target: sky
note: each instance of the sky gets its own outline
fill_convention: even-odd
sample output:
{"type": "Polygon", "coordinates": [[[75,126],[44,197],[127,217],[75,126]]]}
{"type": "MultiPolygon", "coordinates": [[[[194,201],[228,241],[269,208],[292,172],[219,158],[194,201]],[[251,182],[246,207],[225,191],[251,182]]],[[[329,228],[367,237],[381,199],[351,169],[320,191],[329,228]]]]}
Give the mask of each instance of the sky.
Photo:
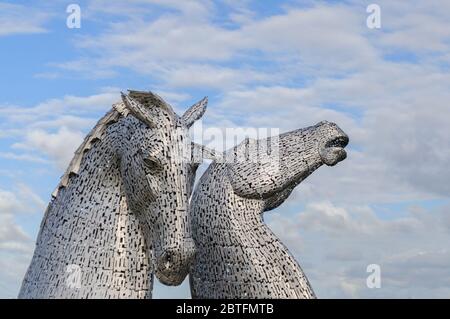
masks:
{"type": "MultiPolygon", "coordinates": [[[[31,258],[43,213],[53,191],[78,145],[100,117],[120,98],[119,92],[127,89],[152,90],[170,102],[179,113],[205,96],[209,96],[209,106],[202,123],[205,128],[276,128],[283,132],[312,125],[324,119],[337,123],[350,137],[347,159],[334,167],[322,167],[298,186],[286,202],[275,210],[265,214],[265,220],[298,260],[319,298],[450,298],[450,171],[448,167],[450,156],[450,2],[435,0],[321,1],[151,0],[117,1],[96,0],[74,1],[0,1],[0,298],[15,298],[31,258]],[[73,2],[81,7],[80,28],[68,28],[66,8],[73,2]],[[368,28],[366,7],[374,2],[380,8],[381,28],[368,28]],[[380,267],[381,288],[369,288],[367,267],[374,264],[380,267]]],[[[187,282],[180,287],[166,287],[156,282],[154,292],[156,298],[190,297],[187,282]]]]}

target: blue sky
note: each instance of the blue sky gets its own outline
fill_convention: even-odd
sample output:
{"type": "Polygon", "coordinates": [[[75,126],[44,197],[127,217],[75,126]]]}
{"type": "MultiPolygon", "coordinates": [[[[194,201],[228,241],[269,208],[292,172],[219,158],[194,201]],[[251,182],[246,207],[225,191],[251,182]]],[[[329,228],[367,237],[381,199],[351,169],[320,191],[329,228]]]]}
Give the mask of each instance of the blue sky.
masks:
{"type": "MultiPolygon", "coordinates": [[[[120,1],[87,0],[75,2],[81,6],[81,29],[69,29],[66,25],[68,1],[0,1],[0,85],[3,89],[0,96],[0,264],[0,297],[15,297],[30,259],[36,234],[46,205],[73,152],[94,123],[119,99],[119,92],[128,88],[157,91],[180,111],[208,94],[210,103],[202,124],[207,128],[248,127],[275,127],[283,131],[311,125],[323,120],[334,121],[348,133],[351,141],[347,160],[332,168],[322,168],[300,185],[286,203],[266,216],[267,222],[299,260],[319,297],[450,297],[450,272],[450,252],[445,244],[450,238],[449,196],[450,92],[450,32],[448,26],[450,6],[439,1],[376,1],[381,9],[381,29],[369,29],[366,25],[368,1],[212,1],[138,0],[125,3],[120,1]],[[383,287],[379,289],[367,289],[365,267],[373,262],[382,268],[383,287]]],[[[186,284],[180,288],[156,287],[156,297],[189,296],[186,284]]]]}

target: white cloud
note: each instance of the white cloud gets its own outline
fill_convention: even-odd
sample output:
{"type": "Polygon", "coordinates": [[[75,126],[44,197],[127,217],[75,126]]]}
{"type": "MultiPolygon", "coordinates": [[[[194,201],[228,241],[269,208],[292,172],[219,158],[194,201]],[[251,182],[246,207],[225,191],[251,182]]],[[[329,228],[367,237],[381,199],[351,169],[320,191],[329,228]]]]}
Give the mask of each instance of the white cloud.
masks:
{"type": "Polygon", "coordinates": [[[432,54],[448,52],[448,41],[450,38],[450,32],[448,28],[442,27],[448,23],[448,13],[450,9],[448,3],[437,0],[430,0],[425,3],[421,1],[397,2],[383,0],[378,2],[381,8],[383,23],[383,27],[389,31],[382,34],[381,43],[385,48],[394,49],[398,48],[404,50],[415,53],[432,53],[432,54]]]}
{"type": "Polygon", "coordinates": [[[0,216],[0,250],[15,251],[23,251],[30,252],[30,247],[29,243],[30,239],[28,235],[13,221],[12,215],[2,213],[0,216]]]}
{"type": "MultiPolygon", "coordinates": [[[[284,13],[258,20],[250,20],[234,29],[210,22],[220,15],[210,2],[189,2],[181,4],[176,2],[179,11],[166,14],[149,21],[144,16],[131,14],[132,18],[124,21],[111,23],[107,31],[97,36],[86,36],[79,38],[76,45],[88,52],[95,53],[95,58],[85,55],[82,59],[54,65],[70,70],[77,70],[85,74],[111,71],[116,67],[128,67],[139,73],[148,74],[171,85],[200,86],[208,85],[208,81],[190,82],[177,80],[180,71],[186,70],[186,65],[204,72],[192,72],[191,79],[195,81],[196,77],[209,78],[214,83],[218,75],[229,77],[233,75],[223,74],[226,69],[214,62],[228,62],[237,59],[255,63],[255,58],[272,65],[274,63],[278,67],[265,71],[267,80],[274,75],[274,70],[283,69],[283,65],[290,64],[283,72],[296,72],[331,75],[346,73],[376,60],[377,55],[364,35],[364,27],[358,13],[350,7],[340,6],[314,6],[304,10],[288,9],[284,13]],[[204,9],[190,10],[197,6],[204,9]],[[205,64],[199,68],[198,62],[205,64]]],[[[252,83],[255,79],[251,73],[262,73],[249,68],[244,75],[241,67],[228,70],[234,73],[233,79],[252,83]]],[[[247,18],[251,15],[246,9],[237,9],[231,3],[231,11],[246,12],[247,18]]],[[[95,1],[91,11],[101,10],[100,1],[95,1]]],[[[107,6],[109,11],[120,12],[118,8],[107,6]]],[[[134,8],[142,8],[142,2],[136,2],[134,8]]],[[[125,12],[133,9],[131,5],[125,12]]],[[[229,87],[227,82],[222,86],[229,87]]],[[[172,4],[164,2],[166,6],[172,4]]]]}
{"type": "Polygon", "coordinates": [[[0,158],[7,159],[11,160],[24,161],[39,163],[46,163],[49,162],[45,159],[40,157],[33,154],[21,154],[10,152],[0,152],[0,158]]]}
{"type": "Polygon", "coordinates": [[[166,84],[172,87],[198,87],[222,89],[225,88],[234,88],[239,87],[249,82],[256,82],[270,81],[271,79],[268,74],[244,69],[236,69],[225,67],[217,67],[209,65],[193,64],[186,64],[170,67],[160,74],[162,75],[166,75],[167,82],[166,84]]]}
{"type": "Polygon", "coordinates": [[[33,241],[30,237],[16,221],[15,216],[28,212],[32,209],[31,205],[36,202],[42,203],[41,199],[27,188],[21,186],[18,194],[8,191],[0,189],[0,267],[2,270],[0,273],[0,294],[5,297],[16,297],[23,276],[32,254],[33,246],[33,241]],[[28,201],[30,194],[32,199],[28,201]]]}
{"type": "Polygon", "coordinates": [[[70,115],[62,115],[52,119],[44,119],[30,123],[29,128],[36,129],[52,129],[65,127],[71,130],[79,130],[88,128],[93,127],[96,122],[96,119],[70,115]]]}
{"type": "Polygon", "coordinates": [[[135,0],[133,3],[125,4],[118,1],[98,0],[91,0],[88,4],[87,12],[88,18],[95,19],[97,15],[101,16],[105,14],[125,16],[139,16],[152,13],[156,7],[174,10],[192,18],[193,19],[201,19],[210,14],[210,11],[214,8],[211,0],[182,0],[184,1],[176,0],[135,0]]]}
{"type": "Polygon", "coordinates": [[[22,145],[20,146],[40,151],[48,156],[55,161],[61,171],[66,168],[73,156],[76,149],[82,142],[85,134],[80,131],[74,131],[70,130],[65,127],[61,127],[56,133],[49,133],[43,130],[33,130],[28,132],[22,145]]]}
{"type": "Polygon", "coordinates": [[[380,219],[371,208],[360,206],[337,206],[327,202],[309,202],[301,213],[291,216],[282,216],[282,213],[266,214],[269,225],[296,256],[320,298],[338,297],[364,298],[379,297],[401,297],[405,298],[418,297],[444,297],[450,295],[450,285],[444,278],[449,278],[450,252],[446,244],[450,238],[450,229],[442,222],[446,217],[450,206],[446,205],[438,209],[420,209],[412,207],[406,210],[406,216],[380,219]],[[382,289],[368,289],[366,285],[366,267],[370,264],[377,264],[381,266],[382,289]],[[300,247],[296,242],[301,241],[300,247]]]}
{"type": "Polygon", "coordinates": [[[17,189],[18,187],[18,191],[23,199],[26,199],[25,202],[36,210],[36,208],[40,211],[44,210],[47,204],[47,203],[28,186],[26,184],[20,183],[22,184],[18,184],[17,189]]]}
{"type": "MultiPolygon", "coordinates": [[[[85,96],[66,95],[62,98],[49,99],[32,107],[0,106],[0,113],[3,117],[3,121],[0,125],[6,137],[13,138],[17,141],[10,145],[11,151],[5,152],[0,152],[0,158],[41,163],[55,163],[58,169],[62,171],[66,168],[73,156],[75,150],[81,144],[82,140],[103,114],[102,111],[106,113],[120,98],[119,89],[115,88],[104,88],[101,93],[85,96]]],[[[175,92],[168,90],[157,90],[160,95],[175,106],[191,98],[189,94],[175,92]]],[[[184,112],[187,106],[183,104],[179,109],[184,112]]]]}
{"type": "Polygon", "coordinates": [[[120,98],[119,94],[120,90],[116,88],[106,88],[102,92],[88,96],[84,96],[67,95],[61,98],[57,98],[49,99],[32,107],[23,107],[11,105],[6,105],[0,106],[0,114],[4,120],[9,123],[26,125],[33,124],[42,120],[48,123],[49,119],[53,119],[78,121],[78,125],[82,121],[86,121],[86,118],[75,118],[75,116],[87,116],[91,113],[102,111],[107,112],[113,103],[117,102],[120,98]]]}
{"type": "Polygon", "coordinates": [[[84,137],[102,115],[102,111],[106,113],[114,103],[120,99],[119,88],[104,88],[100,93],[87,96],[66,95],[62,98],[49,99],[32,107],[23,107],[6,105],[0,107],[0,114],[3,118],[0,127],[5,133],[5,137],[10,137],[16,140],[10,147],[12,151],[0,152],[0,157],[6,159],[28,161],[39,163],[55,163],[59,170],[63,171],[71,160],[76,149],[81,143],[84,137]]]}
{"type": "Polygon", "coordinates": [[[49,14],[38,10],[36,8],[10,3],[0,2],[0,36],[7,36],[17,34],[29,34],[46,32],[44,25],[49,18],[49,14]]]}
{"type": "Polygon", "coordinates": [[[85,65],[100,64],[101,68],[128,67],[138,72],[151,74],[153,78],[162,81],[161,89],[186,87],[193,88],[214,88],[220,92],[220,98],[207,114],[218,125],[228,123],[235,126],[236,118],[243,126],[270,127],[274,123],[283,130],[307,126],[324,119],[335,121],[351,136],[351,142],[359,151],[350,152],[344,171],[330,173],[321,185],[344,183],[344,187],[338,187],[345,198],[356,193],[352,189],[365,189],[364,196],[371,200],[382,200],[441,197],[448,193],[446,162],[448,150],[440,146],[449,144],[449,116],[436,116],[448,113],[446,102],[450,97],[447,88],[450,83],[450,77],[438,67],[442,57],[427,58],[426,63],[419,64],[390,62],[383,59],[384,55],[395,53],[396,48],[387,39],[394,34],[406,39],[414,38],[425,44],[427,27],[416,22],[415,15],[428,20],[438,15],[431,28],[442,30],[433,35],[437,48],[446,44],[446,25],[438,2],[422,5],[417,1],[400,5],[382,1],[383,28],[376,33],[365,26],[366,10],[358,3],[351,5],[314,5],[301,9],[288,7],[280,14],[252,20],[234,28],[212,23],[215,12],[210,8],[203,12],[205,19],[189,19],[189,11],[172,12],[148,21],[141,15],[113,25],[109,31],[94,37],[87,37],[78,42],[83,49],[101,54],[101,60],[84,60],[85,65]],[[303,86],[286,86],[301,77],[309,79],[303,86]],[[239,61],[239,68],[230,68],[225,62],[239,61]],[[410,24],[422,30],[412,37],[410,24]],[[260,62],[256,64],[247,63],[255,59],[260,62]]]}
{"type": "Polygon", "coordinates": [[[22,205],[20,203],[14,194],[10,192],[2,190],[0,190],[0,212],[2,212],[2,214],[10,214],[16,209],[22,205]]]}
{"type": "Polygon", "coordinates": [[[23,278],[28,266],[31,259],[31,253],[26,253],[15,250],[17,251],[4,250],[0,248],[0,268],[3,270],[0,273],[0,293],[3,298],[17,298],[19,291],[23,278]]]}
{"type": "Polygon", "coordinates": [[[353,130],[358,130],[357,123],[347,114],[334,110],[330,108],[322,107],[313,99],[315,95],[312,88],[295,88],[279,86],[258,86],[250,88],[226,91],[223,97],[217,106],[216,112],[221,112],[222,116],[230,116],[230,114],[238,118],[246,114],[245,118],[245,124],[249,126],[262,127],[271,127],[274,123],[282,130],[288,130],[313,125],[325,119],[339,123],[343,129],[352,130],[349,134],[355,132],[353,130]]]}
{"type": "Polygon", "coordinates": [[[28,214],[33,213],[37,210],[45,208],[45,204],[43,200],[30,188],[24,184],[19,184],[15,186],[15,190],[14,192],[7,190],[0,189],[0,214],[4,216],[13,216],[23,214],[28,214]]]}

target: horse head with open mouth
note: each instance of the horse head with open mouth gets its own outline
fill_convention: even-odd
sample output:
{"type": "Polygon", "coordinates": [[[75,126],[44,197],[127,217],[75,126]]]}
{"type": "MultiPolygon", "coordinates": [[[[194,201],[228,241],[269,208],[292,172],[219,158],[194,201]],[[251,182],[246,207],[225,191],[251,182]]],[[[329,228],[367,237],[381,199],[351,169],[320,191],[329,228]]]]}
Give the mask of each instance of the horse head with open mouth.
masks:
{"type": "Polygon", "coordinates": [[[285,246],[263,221],[263,213],[281,205],[289,196],[295,187],[324,164],[332,167],[346,158],[345,148],[349,141],[348,136],[334,123],[323,121],[315,125],[259,140],[247,139],[223,155],[211,153],[211,158],[215,160],[201,178],[194,191],[191,203],[192,232],[197,251],[190,273],[191,294],[193,298],[220,299],[237,298],[315,298],[315,294],[299,264],[285,246]]]}

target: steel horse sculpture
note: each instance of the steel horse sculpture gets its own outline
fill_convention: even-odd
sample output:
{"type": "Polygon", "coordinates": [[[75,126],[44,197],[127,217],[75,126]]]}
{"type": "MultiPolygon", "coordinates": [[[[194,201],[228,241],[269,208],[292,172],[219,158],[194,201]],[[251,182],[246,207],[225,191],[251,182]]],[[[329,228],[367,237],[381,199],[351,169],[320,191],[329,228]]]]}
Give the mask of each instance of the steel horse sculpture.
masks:
{"type": "Polygon", "coordinates": [[[122,95],[122,102],[116,104],[97,124],[80,146],[55,192],[42,221],[33,258],[23,281],[18,298],[152,298],[153,274],[164,284],[179,285],[187,275],[195,250],[190,229],[188,201],[191,193],[198,163],[181,160],[184,147],[190,148],[188,128],[205,113],[207,98],[194,105],[181,117],[177,116],[170,105],[154,93],[130,91],[128,95],[122,95]]]}
{"type": "Polygon", "coordinates": [[[274,152],[264,161],[254,160],[262,145],[269,143],[271,139],[253,140],[248,139],[211,164],[200,180],[194,192],[191,204],[192,231],[197,251],[190,274],[191,293],[193,298],[315,298],[315,294],[300,266],[287,249],[263,222],[263,213],[279,206],[285,201],[297,185],[324,164],[332,166],[346,158],[344,147],[348,144],[349,138],[336,124],[324,121],[314,126],[281,134],[276,139],[278,152],[274,152]],[[236,156],[243,153],[243,157],[236,156]]]}

